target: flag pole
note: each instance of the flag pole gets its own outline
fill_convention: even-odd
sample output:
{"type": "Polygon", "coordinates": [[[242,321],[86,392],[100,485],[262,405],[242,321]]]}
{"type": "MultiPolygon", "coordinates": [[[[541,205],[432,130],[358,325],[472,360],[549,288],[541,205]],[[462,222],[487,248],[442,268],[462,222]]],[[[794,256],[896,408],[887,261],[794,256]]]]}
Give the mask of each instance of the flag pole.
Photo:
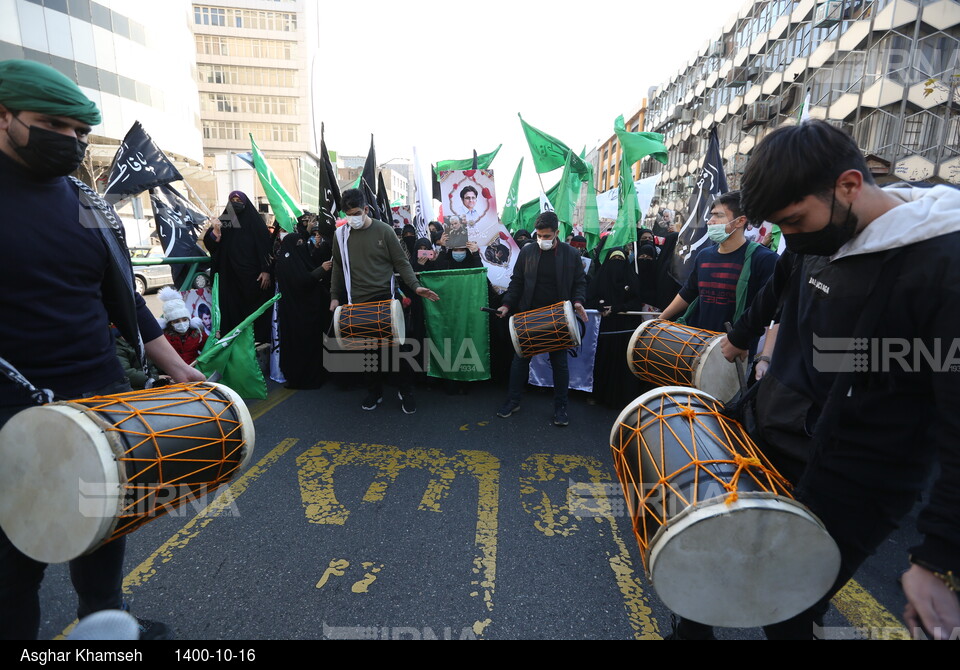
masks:
{"type": "Polygon", "coordinates": [[[196,202],[203,211],[210,219],[215,215],[208,209],[203,201],[186,180],[184,178],[183,183],[188,191],[194,198],[196,202]]]}

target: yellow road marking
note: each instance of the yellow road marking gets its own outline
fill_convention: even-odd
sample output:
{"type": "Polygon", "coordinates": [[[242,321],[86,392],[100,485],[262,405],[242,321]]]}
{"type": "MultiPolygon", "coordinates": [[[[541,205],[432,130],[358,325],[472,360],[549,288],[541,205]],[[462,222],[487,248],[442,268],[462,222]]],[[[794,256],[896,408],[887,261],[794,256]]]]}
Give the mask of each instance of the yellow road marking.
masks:
{"type": "Polygon", "coordinates": [[[876,638],[885,639],[911,639],[909,632],[899,619],[883,606],[867,591],[855,581],[851,580],[834,597],[832,602],[851,625],[859,629],[872,639],[876,638]]]}
{"type": "Polygon", "coordinates": [[[533,454],[522,463],[520,481],[521,503],[525,511],[535,517],[534,527],[548,537],[569,537],[579,530],[578,522],[589,516],[578,516],[577,512],[587,512],[598,523],[609,523],[616,551],[607,553],[609,564],[623,599],[629,624],[633,628],[635,639],[661,639],[657,622],[652,616],[653,612],[639,579],[635,573],[627,546],[622,537],[607,493],[612,490],[618,491],[619,487],[612,487],[607,474],[599,460],[591,457],[551,454],[533,454]],[[539,484],[554,481],[559,477],[568,480],[575,471],[585,471],[590,481],[568,485],[565,501],[554,504],[539,484]]]}
{"type": "MultiPolygon", "coordinates": [[[[451,482],[457,477],[465,475],[475,479],[478,487],[477,523],[474,544],[478,553],[474,556],[472,572],[477,576],[471,582],[470,597],[480,597],[486,612],[492,611],[496,577],[496,564],[499,503],[499,460],[487,452],[462,450],[451,456],[440,450],[415,448],[407,450],[388,445],[344,444],[337,442],[321,442],[307,450],[297,458],[298,475],[306,519],[312,523],[344,526],[352,513],[337,499],[334,487],[334,473],[338,468],[356,466],[372,468],[375,474],[360,504],[381,502],[404,468],[425,470],[432,474],[417,508],[422,511],[440,512],[442,500],[449,495],[451,482]]],[[[489,619],[476,621],[473,629],[479,636],[490,623],[489,619]]]]}

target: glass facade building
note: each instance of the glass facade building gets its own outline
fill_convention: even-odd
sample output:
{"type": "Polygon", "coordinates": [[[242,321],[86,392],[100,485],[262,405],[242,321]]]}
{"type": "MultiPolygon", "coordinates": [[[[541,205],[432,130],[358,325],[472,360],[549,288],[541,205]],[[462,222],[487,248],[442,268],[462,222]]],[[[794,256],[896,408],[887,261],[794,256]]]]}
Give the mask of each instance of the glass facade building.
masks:
{"type": "Polygon", "coordinates": [[[662,204],[683,208],[693,189],[711,129],[716,127],[730,188],[737,188],[746,161],[757,142],[779,125],[795,121],[808,94],[811,117],[823,119],[853,134],[867,157],[868,165],[881,182],[898,180],[960,183],[960,0],[757,0],[748,2],[690,61],[650,95],[644,129],[664,133],[670,157],[668,166],[645,160],[640,177],[662,173],[659,189],[662,204]]]}

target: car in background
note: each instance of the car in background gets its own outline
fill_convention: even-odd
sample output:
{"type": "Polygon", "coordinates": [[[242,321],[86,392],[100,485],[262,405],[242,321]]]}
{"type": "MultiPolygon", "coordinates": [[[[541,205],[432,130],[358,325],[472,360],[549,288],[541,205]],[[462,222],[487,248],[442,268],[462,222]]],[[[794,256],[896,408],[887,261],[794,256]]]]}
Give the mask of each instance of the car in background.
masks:
{"type": "MultiPolygon", "coordinates": [[[[174,281],[171,266],[167,264],[157,264],[143,265],[133,264],[135,289],[141,295],[158,290],[164,286],[174,286],[174,281]]],[[[161,246],[135,247],[129,249],[132,260],[143,259],[163,259],[164,255],[161,246]]]]}

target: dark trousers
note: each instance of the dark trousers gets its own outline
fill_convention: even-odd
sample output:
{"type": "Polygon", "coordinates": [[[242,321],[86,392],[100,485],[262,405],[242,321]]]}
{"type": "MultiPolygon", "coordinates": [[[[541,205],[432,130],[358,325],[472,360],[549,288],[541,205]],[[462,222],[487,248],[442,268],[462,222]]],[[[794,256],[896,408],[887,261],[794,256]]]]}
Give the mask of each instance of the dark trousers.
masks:
{"type": "MultiPolygon", "coordinates": [[[[553,351],[549,354],[553,375],[554,399],[556,404],[566,404],[568,400],[569,374],[568,363],[568,350],[553,351]]],[[[519,403],[529,377],[530,358],[525,358],[515,354],[511,364],[508,399],[519,403]]]]}
{"type": "MultiPolygon", "coordinates": [[[[0,640],[32,640],[38,637],[40,622],[39,590],[47,564],[33,560],[15,548],[4,533],[0,530],[0,640]]],[[[80,618],[100,610],[121,608],[125,538],[119,538],[88,554],[70,561],[70,577],[79,599],[76,617],[80,618]]],[[[83,395],[85,397],[130,391],[129,381],[125,380],[83,395]]],[[[25,407],[0,408],[0,428],[15,414],[25,407]]],[[[50,532],[46,529],[37,528],[37,533],[50,532]]]]}

